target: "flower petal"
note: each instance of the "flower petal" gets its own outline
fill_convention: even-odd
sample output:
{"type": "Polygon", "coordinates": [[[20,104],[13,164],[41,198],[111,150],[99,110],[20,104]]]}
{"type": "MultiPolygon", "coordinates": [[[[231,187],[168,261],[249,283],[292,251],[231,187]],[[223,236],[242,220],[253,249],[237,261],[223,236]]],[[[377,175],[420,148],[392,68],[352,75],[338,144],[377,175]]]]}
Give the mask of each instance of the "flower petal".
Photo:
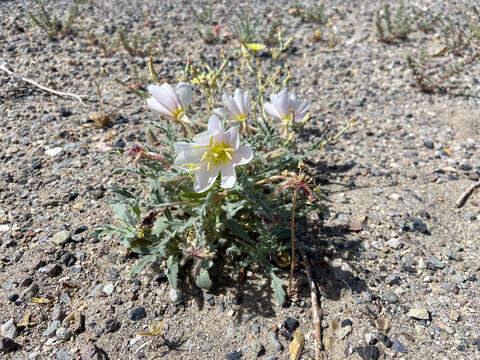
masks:
{"type": "Polygon", "coordinates": [[[218,176],[219,172],[219,167],[214,167],[209,170],[208,171],[205,164],[200,170],[196,171],[194,186],[194,191],[198,193],[204,192],[212,186],[218,176]]]}
{"type": "Polygon", "coordinates": [[[175,151],[179,153],[174,162],[174,166],[176,166],[186,170],[191,170],[196,164],[200,163],[201,160],[205,151],[204,149],[199,149],[195,146],[196,144],[187,143],[179,142],[174,144],[175,151]]]}
{"type": "Polygon", "coordinates": [[[162,86],[150,85],[148,86],[148,90],[157,101],[171,113],[173,114],[180,105],[176,94],[173,89],[168,83],[164,83],[162,86]]]}
{"type": "Polygon", "coordinates": [[[225,132],[223,141],[227,144],[231,146],[234,150],[237,150],[239,146],[239,134],[238,127],[234,126],[225,132]]]}
{"type": "Polygon", "coordinates": [[[176,86],[175,91],[176,93],[179,98],[181,105],[183,109],[186,109],[191,105],[192,101],[192,88],[186,83],[180,83],[176,86]]]}
{"type": "Polygon", "coordinates": [[[246,144],[241,146],[234,152],[232,161],[235,166],[237,165],[241,165],[249,163],[252,159],[253,157],[253,153],[251,149],[250,145],[246,144]]]}
{"type": "Polygon", "coordinates": [[[234,119],[239,113],[239,110],[237,105],[233,97],[227,94],[224,94],[222,98],[224,105],[227,107],[230,114],[234,119]]]}
{"type": "Polygon", "coordinates": [[[234,165],[230,162],[231,163],[224,164],[220,166],[221,180],[221,185],[219,185],[223,188],[231,188],[235,185],[237,177],[235,172],[234,165]]]}
{"type": "Polygon", "coordinates": [[[269,102],[266,102],[264,105],[265,111],[269,114],[276,119],[281,119],[281,117],[279,113],[273,104],[269,102]]]}
{"type": "Polygon", "coordinates": [[[208,125],[208,133],[211,133],[212,135],[218,133],[222,133],[223,135],[223,127],[222,123],[219,118],[215,115],[212,115],[209,120],[208,125]]]}
{"type": "Polygon", "coordinates": [[[280,115],[280,118],[284,117],[284,116],[288,115],[289,111],[290,111],[289,106],[289,99],[287,89],[283,89],[278,93],[276,97],[272,97],[272,102],[275,107],[280,115]]]}
{"type": "Polygon", "coordinates": [[[158,102],[155,98],[152,97],[147,99],[147,105],[152,109],[162,114],[163,115],[170,117],[172,116],[171,112],[166,109],[163,105],[158,102]]]}

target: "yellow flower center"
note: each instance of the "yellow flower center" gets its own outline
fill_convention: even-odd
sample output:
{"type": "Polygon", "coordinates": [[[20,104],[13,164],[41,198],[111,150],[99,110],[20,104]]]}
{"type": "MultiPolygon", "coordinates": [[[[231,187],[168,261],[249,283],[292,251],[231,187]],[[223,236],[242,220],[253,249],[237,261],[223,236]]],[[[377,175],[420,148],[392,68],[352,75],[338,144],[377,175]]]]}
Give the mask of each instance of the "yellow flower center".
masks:
{"type": "Polygon", "coordinates": [[[207,170],[217,166],[223,163],[224,164],[231,160],[232,160],[232,153],[235,151],[232,147],[224,142],[218,142],[214,140],[213,136],[211,136],[209,145],[202,147],[198,147],[207,149],[201,159],[201,161],[206,162],[207,166],[207,170]]]}
{"type": "Polygon", "coordinates": [[[239,113],[235,118],[234,120],[236,121],[243,122],[246,120],[246,115],[242,113],[239,113]]]}
{"type": "Polygon", "coordinates": [[[177,108],[173,114],[172,113],[173,118],[177,121],[181,120],[181,117],[184,115],[185,111],[180,107],[178,108],[177,108]]]}

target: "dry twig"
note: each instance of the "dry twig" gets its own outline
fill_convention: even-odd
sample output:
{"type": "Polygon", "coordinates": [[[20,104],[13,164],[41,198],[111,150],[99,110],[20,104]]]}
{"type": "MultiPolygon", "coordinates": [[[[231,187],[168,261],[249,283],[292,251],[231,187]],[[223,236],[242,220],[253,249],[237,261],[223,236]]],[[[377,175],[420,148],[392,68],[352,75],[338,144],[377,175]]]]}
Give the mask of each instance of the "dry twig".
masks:
{"type": "Polygon", "coordinates": [[[457,200],[455,204],[456,207],[459,208],[463,206],[476,188],[480,187],[480,181],[478,181],[470,186],[457,200]]]}
{"type": "Polygon", "coordinates": [[[311,293],[312,305],[313,317],[313,321],[315,329],[315,360],[321,360],[322,338],[319,305],[319,300],[317,294],[317,289],[314,283],[309,261],[307,256],[304,250],[300,248],[299,252],[301,253],[305,267],[310,287],[311,293]]]}
{"type": "Polygon", "coordinates": [[[65,96],[72,97],[76,99],[83,105],[85,105],[81,98],[81,96],[71,93],[65,92],[61,92],[44,86],[39,84],[32,80],[21,76],[18,74],[8,69],[7,68],[5,64],[1,64],[0,66],[0,70],[2,70],[9,74],[9,75],[17,77],[24,81],[33,85],[47,92],[55,94],[61,96],[65,96]]]}

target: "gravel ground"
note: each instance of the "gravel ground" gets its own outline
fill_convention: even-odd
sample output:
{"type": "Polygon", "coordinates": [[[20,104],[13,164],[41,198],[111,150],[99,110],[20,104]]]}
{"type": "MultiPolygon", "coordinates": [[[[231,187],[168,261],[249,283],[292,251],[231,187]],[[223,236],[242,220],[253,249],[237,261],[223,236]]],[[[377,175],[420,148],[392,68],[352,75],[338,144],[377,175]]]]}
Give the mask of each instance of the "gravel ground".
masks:
{"type": "MultiPolygon", "coordinates": [[[[314,358],[310,295],[303,267],[296,269],[297,300],[286,308],[274,305],[267,281],[248,269],[245,282],[238,283],[238,274],[221,274],[218,287],[211,295],[187,289],[174,303],[165,277],[148,269],[134,279],[127,275],[136,262],[118,242],[94,238],[92,231],[95,225],[112,222],[107,187],[127,180],[111,172],[127,161],[106,154],[116,147],[128,148],[144,140],[145,124],[156,117],[139,98],[114,81],[114,77],[146,85],[146,59],[128,55],[123,49],[107,58],[87,39],[85,29],[113,41],[117,29],[122,27],[133,33],[151,34],[163,27],[156,63],[161,78],[173,82],[189,54],[192,60],[218,62],[218,49],[235,46],[228,27],[223,28],[218,43],[204,44],[195,29],[208,29],[191,14],[188,1],[107,1],[86,3],[76,24],[78,35],[50,42],[44,33],[30,24],[26,11],[33,3],[25,1],[0,1],[0,58],[11,70],[51,88],[86,95],[84,106],[74,99],[45,93],[35,87],[0,71],[0,351],[3,359],[279,359],[289,359],[288,347],[293,329],[299,324],[306,337],[302,359],[314,358]],[[110,126],[99,130],[88,117],[99,109],[99,102],[90,72],[104,70],[99,79],[105,111],[117,113],[110,126]],[[136,334],[165,318],[164,333],[171,346],[159,338],[150,339],[136,334]],[[35,302],[33,298],[50,299],[49,303],[35,302]]],[[[426,359],[480,359],[480,260],[480,199],[475,192],[461,209],[454,208],[455,200],[480,176],[479,65],[472,66],[451,80],[447,94],[424,94],[416,87],[404,57],[423,43],[428,51],[439,47],[436,34],[413,33],[408,40],[388,45],[376,40],[373,14],[382,4],[376,1],[325,1],[325,10],[331,24],[324,27],[326,40],[333,36],[337,44],[331,49],[327,41],[311,42],[311,38],[320,25],[287,14],[294,1],[247,1],[234,5],[224,0],[213,4],[215,23],[228,23],[236,12],[255,15],[266,24],[280,17],[287,34],[297,34],[289,58],[295,91],[311,101],[313,115],[304,142],[311,142],[328,127],[339,128],[352,116],[358,117],[357,125],[335,144],[318,153],[311,164],[321,181],[328,212],[320,219],[311,219],[316,236],[309,255],[322,295],[323,335],[328,359],[426,359]]],[[[414,4],[454,17],[462,15],[462,2],[429,1],[414,4]]],[[[68,8],[69,1],[56,1],[58,13],[68,8]]]]}

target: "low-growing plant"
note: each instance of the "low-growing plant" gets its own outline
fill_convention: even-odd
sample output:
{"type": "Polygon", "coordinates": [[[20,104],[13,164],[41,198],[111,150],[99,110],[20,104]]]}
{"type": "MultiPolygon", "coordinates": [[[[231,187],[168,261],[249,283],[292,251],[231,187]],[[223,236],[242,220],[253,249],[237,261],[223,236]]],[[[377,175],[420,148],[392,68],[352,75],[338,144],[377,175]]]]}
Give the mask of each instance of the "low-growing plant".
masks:
{"type": "Polygon", "coordinates": [[[289,14],[295,16],[299,16],[303,22],[308,23],[327,24],[328,18],[325,13],[325,7],[323,3],[319,4],[319,5],[311,7],[305,7],[299,4],[297,4],[289,10],[289,14]]]}
{"type": "Polygon", "coordinates": [[[102,53],[103,57],[108,58],[112,57],[114,55],[118,52],[118,41],[111,41],[108,35],[101,37],[96,36],[93,32],[89,32],[85,35],[89,41],[90,45],[99,48],[102,53]]]}
{"type": "Polygon", "coordinates": [[[119,29],[117,33],[118,37],[120,43],[124,49],[130,56],[135,57],[144,57],[156,55],[157,48],[154,48],[158,45],[157,43],[163,31],[159,31],[150,38],[147,38],[141,35],[127,35],[124,29],[119,29]]]}
{"type": "Polygon", "coordinates": [[[85,1],[83,0],[74,0],[72,5],[68,13],[64,19],[60,19],[53,9],[47,7],[51,0],[34,0],[36,6],[34,12],[28,10],[28,14],[33,24],[37,26],[45,32],[50,40],[63,38],[67,35],[72,34],[72,27],[75,20],[79,14],[79,5],[85,1]]]}
{"type": "Polygon", "coordinates": [[[198,10],[194,7],[190,5],[190,10],[192,14],[197,20],[198,21],[203,24],[212,24],[214,23],[214,19],[213,15],[214,9],[212,4],[209,5],[204,7],[203,7],[198,10]]]}
{"type": "Polygon", "coordinates": [[[406,9],[403,3],[401,3],[396,10],[394,14],[392,14],[390,4],[385,4],[382,12],[379,8],[376,14],[375,23],[377,31],[377,35],[381,41],[389,43],[398,39],[405,40],[409,34],[415,30],[412,23],[412,18],[407,14],[406,9]]]}
{"type": "Polygon", "coordinates": [[[234,19],[230,25],[237,39],[243,44],[258,42],[259,40],[258,35],[259,37],[260,22],[257,17],[248,15],[244,15],[237,13],[234,19]]]}
{"type": "Polygon", "coordinates": [[[280,268],[290,266],[290,283],[293,276],[296,240],[306,235],[305,218],[307,213],[318,209],[318,188],[304,163],[313,153],[348,129],[350,123],[335,137],[319,140],[307,148],[300,148],[296,139],[310,118],[309,103],[286,89],[291,72],[284,72],[281,67],[266,70],[254,49],[241,45],[241,62],[237,65],[230,65],[226,59],[217,67],[209,65],[197,66],[188,62],[183,73],[178,76],[181,81],[175,88],[166,83],[157,86],[157,78],[152,63],[149,68],[153,84],[148,87],[147,105],[168,120],[154,122],[150,125],[164,136],[160,139],[151,129],[147,128],[148,145],[136,145],[126,152],[120,149],[117,153],[129,156],[132,164],[117,171],[135,174],[142,181],[132,191],[132,186],[111,188],[115,196],[112,207],[119,225],[105,225],[100,233],[118,236],[123,246],[142,257],[132,272],[137,273],[150,263],[164,263],[172,289],[179,289],[179,274],[192,277],[199,288],[206,289],[212,287],[211,268],[227,261],[238,269],[256,265],[270,278],[275,300],[281,305],[285,300],[284,282],[278,274],[280,268]],[[192,108],[192,85],[200,90],[201,97],[196,108],[192,108]],[[231,83],[242,86],[231,94],[231,83]]]}

